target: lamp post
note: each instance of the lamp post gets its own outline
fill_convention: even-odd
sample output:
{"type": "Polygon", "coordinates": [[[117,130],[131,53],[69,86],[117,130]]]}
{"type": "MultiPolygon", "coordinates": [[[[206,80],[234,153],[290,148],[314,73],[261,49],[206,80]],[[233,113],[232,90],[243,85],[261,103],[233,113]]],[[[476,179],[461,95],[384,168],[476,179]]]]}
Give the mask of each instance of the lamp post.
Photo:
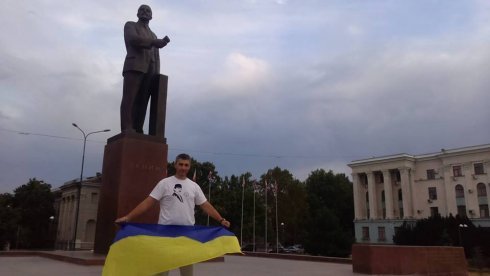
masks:
{"type": "Polygon", "coordinates": [[[84,161],[86,144],[87,138],[90,135],[96,133],[104,132],[108,132],[111,130],[109,129],[108,129],[86,133],[77,125],[77,124],[73,123],[71,124],[83,133],[84,139],[83,149],[82,160],[80,177],[80,181],[77,185],[77,203],[75,217],[75,224],[74,233],[72,241],[72,250],[75,250],[75,246],[77,233],[79,210],[80,203],[81,189],[83,178],[84,161]]]}
{"type": "Polygon", "coordinates": [[[55,218],[54,216],[50,216],[49,219],[48,235],[49,243],[50,241],[50,246],[53,246],[54,248],[54,243],[56,239],[56,235],[53,235],[52,230],[52,225],[55,218]],[[54,237],[54,241],[53,239],[54,237]]]}
{"type": "Polygon", "coordinates": [[[458,233],[460,246],[463,246],[461,231],[462,231],[461,228],[466,228],[469,226],[465,224],[459,224],[458,227],[458,233]]]}
{"type": "Polygon", "coordinates": [[[282,238],[281,236],[282,243],[283,248],[285,243],[284,237],[285,223],[283,222],[280,223],[282,230],[281,228],[282,232],[282,238]]]}

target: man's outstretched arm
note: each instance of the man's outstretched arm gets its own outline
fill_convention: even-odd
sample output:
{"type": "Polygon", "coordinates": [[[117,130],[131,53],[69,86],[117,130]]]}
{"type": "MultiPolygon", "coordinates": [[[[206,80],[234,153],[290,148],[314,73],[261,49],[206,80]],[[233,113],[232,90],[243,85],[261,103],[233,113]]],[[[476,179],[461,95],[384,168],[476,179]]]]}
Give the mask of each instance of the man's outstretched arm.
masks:
{"type": "Polygon", "coordinates": [[[129,222],[147,211],[152,207],[158,203],[158,201],[149,195],[148,197],[139,204],[129,213],[127,215],[120,218],[116,219],[115,223],[118,223],[129,222]]]}
{"type": "Polygon", "coordinates": [[[223,226],[227,227],[228,229],[230,226],[230,222],[223,218],[215,208],[207,201],[206,202],[198,206],[208,215],[217,221],[223,226]]]}

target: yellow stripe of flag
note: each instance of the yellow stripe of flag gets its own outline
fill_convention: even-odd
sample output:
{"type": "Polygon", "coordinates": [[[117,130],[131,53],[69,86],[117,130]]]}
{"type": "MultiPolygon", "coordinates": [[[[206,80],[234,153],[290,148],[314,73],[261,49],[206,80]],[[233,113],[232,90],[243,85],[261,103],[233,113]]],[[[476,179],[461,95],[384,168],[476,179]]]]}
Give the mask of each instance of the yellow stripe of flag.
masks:
{"type": "MultiPolygon", "coordinates": [[[[219,229],[220,234],[216,234],[217,227],[208,227],[198,226],[194,228],[188,228],[194,226],[172,226],[170,237],[166,236],[165,228],[161,229],[157,229],[156,233],[148,233],[148,227],[153,225],[137,224],[127,224],[132,226],[131,235],[122,238],[113,243],[107,256],[103,270],[103,276],[138,276],[155,275],[155,274],[191,264],[200,262],[221,256],[227,253],[240,253],[241,251],[237,238],[230,231],[224,230],[229,234],[222,235],[224,229],[219,229]],[[204,242],[188,237],[189,231],[194,231],[199,235],[206,235],[208,231],[213,233],[209,240],[204,242]],[[179,236],[175,237],[175,232],[179,232],[179,227],[183,227],[183,232],[188,233],[184,236],[179,236]],[[139,229],[134,227],[141,227],[141,232],[145,235],[138,235],[139,229]]],[[[123,227],[118,234],[118,237],[125,228],[123,227]]]]}

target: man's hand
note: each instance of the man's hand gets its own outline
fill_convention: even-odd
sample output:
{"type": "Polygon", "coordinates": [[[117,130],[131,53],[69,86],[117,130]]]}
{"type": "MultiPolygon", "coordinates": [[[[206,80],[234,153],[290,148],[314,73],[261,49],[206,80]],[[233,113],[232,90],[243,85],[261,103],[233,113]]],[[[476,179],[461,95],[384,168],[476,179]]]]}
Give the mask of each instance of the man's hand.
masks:
{"type": "Polygon", "coordinates": [[[223,219],[220,223],[221,225],[227,227],[225,228],[229,228],[231,224],[230,223],[230,222],[225,219],[223,219]]]}
{"type": "Polygon", "coordinates": [[[115,222],[117,224],[129,222],[129,218],[127,216],[123,216],[123,217],[116,219],[115,222]]]}

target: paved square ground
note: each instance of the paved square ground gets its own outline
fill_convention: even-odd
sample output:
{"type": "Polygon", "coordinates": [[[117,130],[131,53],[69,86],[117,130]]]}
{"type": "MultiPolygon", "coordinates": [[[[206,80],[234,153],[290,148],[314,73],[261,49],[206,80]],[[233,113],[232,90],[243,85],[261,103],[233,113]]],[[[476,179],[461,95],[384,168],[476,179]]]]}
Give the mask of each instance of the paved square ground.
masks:
{"type": "MultiPolygon", "coordinates": [[[[256,276],[277,275],[284,276],[301,275],[299,276],[334,275],[338,276],[347,275],[359,275],[352,272],[352,266],[349,264],[341,264],[321,262],[313,262],[277,259],[241,256],[225,256],[225,262],[214,262],[195,264],[195,276],[218,276],[222,275],[245,276],[256,276]]],[[[102,266],[85,266],[73,264],[41,257],[30,256],[28,257],[0,257],[0,275],[44,276],[65,275],[81,276],[92,275],[101,275],[102,270],[102,266]]],[[[179,276],[178,270],[170,272],[170,276],[179,276]]]]}

